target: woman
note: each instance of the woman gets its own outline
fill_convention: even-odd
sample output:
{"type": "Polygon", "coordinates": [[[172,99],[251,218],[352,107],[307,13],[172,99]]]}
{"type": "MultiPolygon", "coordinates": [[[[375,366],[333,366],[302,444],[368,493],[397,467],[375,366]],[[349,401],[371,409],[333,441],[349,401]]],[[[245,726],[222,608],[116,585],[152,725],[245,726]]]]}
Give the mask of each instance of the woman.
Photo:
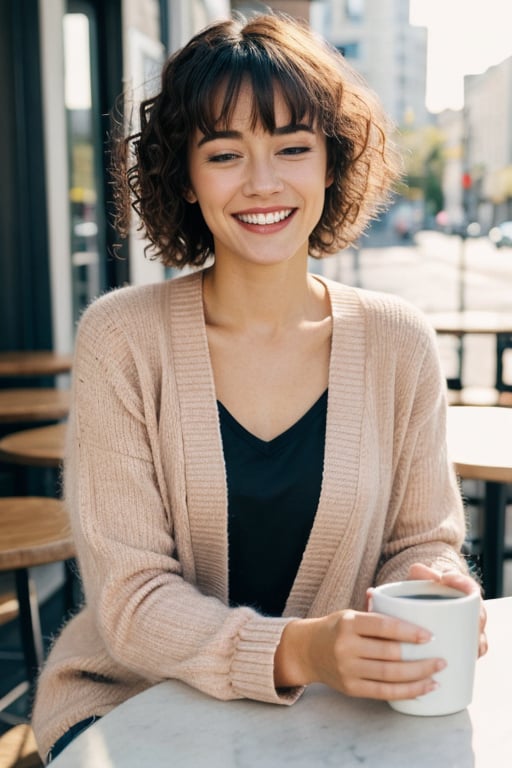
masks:
{"type": "Polygon", "coordinates": [[[85,593],[85,605],[58,638],[40,678],[33,723],[42,755],[53,757],[79,731],[130,696],[163,679],[176,678],[221,699],[246,697],[285,705],[295,701],[306,684],[318,680],[348,694],[383,699],[412,698],[432,690],[443,660],[400,661],[400,641],[425,642],[429,636],[420,628],[365,611],[368,592],[374,584],[411,577],[441,579],[466,591],[477,590],[459,554],[464,535],[464,516],[456,479],[446,455],[444,385],[432,332],[418,312],[398,298],[357,290],[307,274],[308,257],[335,252],[355,239],[382,203],[398,172],[385,117],[371,93],[340,56],[297,22],[272,15],[215,24],[201,33],[164,65],[161,93],[141,106],[141,131],[134,138],[135,158],[130,159],[127,140],[117,166],[120,232],[127,232],[130,191],[145,234],[165,265],[195,267],[186,276],[157,285],[117,290],[97,300],[84,314],[77,338],[65,484],[85,593]]]}

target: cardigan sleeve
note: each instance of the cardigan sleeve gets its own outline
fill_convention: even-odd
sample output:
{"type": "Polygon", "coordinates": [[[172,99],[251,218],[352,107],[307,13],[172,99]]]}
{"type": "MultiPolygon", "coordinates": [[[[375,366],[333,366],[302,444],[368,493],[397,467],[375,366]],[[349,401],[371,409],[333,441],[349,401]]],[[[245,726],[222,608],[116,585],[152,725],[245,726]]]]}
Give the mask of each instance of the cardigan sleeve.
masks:
{"type": "Polygon", "coordinates": [[[414,341],[399,345],[401,352],[398,357],[395,399],[395,428],[394,447],[395,459],[392,489],[387,516],[381,561],[376,577],[376,583],[406,579],[410,565],[420,562],[442,571],[452,569],[467,572],[467,567],[460,553],[465,534],[465,519],[462,498],[453,466],[448,457],[446,435],[446,386],[439,359],[434,332],[418,315],[414,324],[414,341]],[[420,354],[422,358],[414,365],[420,354]]]}
{"type": "Polygon", "coordinates": [[[218,599],[201,593],[195,585],[184,580],[173,536],[173,522],[148,429],[158,418],[158,382],[149,381],[139,358],[131,348],[133,341],[127,338],[115,313],[116,297],[109,296],[95,303],[82,318],[77,338],[65,473],[65,494],[69,506],[86,600],[108,655],[122,667],[152,682],[175,677],[220,699],[244,697],[278,703],[292,703],[301,691],[276,692],[273,681],[273,658],[287,619],[262,617],[250,608],[229,608],[218,599]]]}

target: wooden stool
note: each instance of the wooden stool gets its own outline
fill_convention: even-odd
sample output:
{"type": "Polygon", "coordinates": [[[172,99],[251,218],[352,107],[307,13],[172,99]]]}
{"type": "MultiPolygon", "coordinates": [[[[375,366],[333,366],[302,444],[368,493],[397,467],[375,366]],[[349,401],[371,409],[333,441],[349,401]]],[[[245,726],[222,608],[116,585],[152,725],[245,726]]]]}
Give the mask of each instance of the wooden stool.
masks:
{"type": "Polygon", "coordinates": [[[70,394],[69,390],[53,388],[20,388],[18,389],[0,389],[0,423],[42,422],[59,420],[65,418],[68,414],[70,402],[70,394]]]}
{"type": "Polygon", "coordinates": [[[0,461],[8,462],[20,465],[37,467],[54,468],[60,467],[64,458],[65,435],[67,426],[64,421],[53,425],[23,430],[8,434],[0,440],[0,461]]]}
{"type": "Polygon", "coordinates": [[[43,645],[39,617],[39,608],[36,594],[29,575],[29,568],[41,565],[68,560],[74,557],[74,549],[68,516],[63,502],[59,499],[40,497],[8,497],[0,499],[0,572],[13,571],[15,574],[23,654],[27,670],[27,678],[29,686],[33,687],[39,667],[43,660],[43,645]]]}
{"type": "Polygon", "coordinates": [[[67,373],[71,370],[72,364],[72,355],[58,353],[51,350],[18,350],[10,351],[0,352],[0,377],[27,377],[54,376],[61,373],[67,373]]]}
{"type": "Polygon", "coordinates": [[[47,426],[41,426],[31,429],[24,429],[9,433],[0,439],[0,463],[12,465],[7,475],[7,490],[0,495],[41,496],[49,496],[60,495],[60,471],[64,458],[65,437],[67,426],[65,421],[47,426]]]}

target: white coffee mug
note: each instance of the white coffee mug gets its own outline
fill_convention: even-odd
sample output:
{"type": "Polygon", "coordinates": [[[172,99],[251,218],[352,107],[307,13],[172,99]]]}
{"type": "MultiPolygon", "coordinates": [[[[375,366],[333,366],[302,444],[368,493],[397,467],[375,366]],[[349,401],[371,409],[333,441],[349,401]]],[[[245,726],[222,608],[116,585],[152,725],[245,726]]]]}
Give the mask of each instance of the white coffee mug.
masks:
{"type": "Polygon", "coordinates": [[[413,580],[381,585],[373,590],[370,606],[373,611],[402,619],[428,630],[433,636],[427,643],[402,643],[402,660],[414,660],[428,658],[443,658],[448,666],[433,676],[439,685],[437,689],[416,699],[389,701],[390,706],[397,711],[405,714],[431,716],[447,715],[463,710],[471,703],[473,687],[475,664],[478,656],[480,597],[478,592],[467,594],[433,581],[413,580]]]}

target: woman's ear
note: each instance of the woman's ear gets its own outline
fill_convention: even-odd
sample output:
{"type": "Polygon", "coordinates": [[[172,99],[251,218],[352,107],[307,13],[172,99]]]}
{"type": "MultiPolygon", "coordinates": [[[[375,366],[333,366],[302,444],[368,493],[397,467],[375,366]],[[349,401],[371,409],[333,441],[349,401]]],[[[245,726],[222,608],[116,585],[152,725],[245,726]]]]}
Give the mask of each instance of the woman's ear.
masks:
{"type": "Polygon", "coordinates": [[[183,195],[184,199],[191,204],[193,204],[197,202],[197,197],[192,189],[193,188],[188,188],[184,191],[183,195]]]}
{"type": "Polygon", "coordinates": [[[334,171],[328,169],[326,175],[325,183],[325,187],[326,189],[330,187],[333,184],[334,180],[334,171]]]}

